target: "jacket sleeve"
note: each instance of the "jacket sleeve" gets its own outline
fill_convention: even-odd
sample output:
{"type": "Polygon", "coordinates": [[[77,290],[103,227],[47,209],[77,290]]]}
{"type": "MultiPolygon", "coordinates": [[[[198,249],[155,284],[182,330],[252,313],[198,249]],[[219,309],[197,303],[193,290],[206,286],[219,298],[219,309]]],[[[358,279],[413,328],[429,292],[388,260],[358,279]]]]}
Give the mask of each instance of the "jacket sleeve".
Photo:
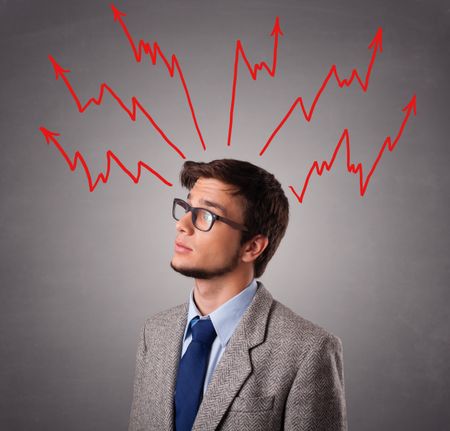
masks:
{"type": "Polygon", "coordinates": [[[145,385],[143,381],[144,362],[145,354],[147,349],[145,337],[145,330],[146,324],[142,328],[137,351],[133,395],[128,430],[131,431],[142,429],[141,421],[143,416],[141,410],[144,405],[144,400],[143,393],[145,389],[145,385]]]}
{"type": "Polygon", "coordinates": [[[320,339],[311,349],[302,362],[287,398],[285,409],[284,426],[285,431],[317,431],[321,430],[334,431],[342,431],[347,430],[347,425],[343,369],[342,343],[340,339],[328,333],[320,339]]]}

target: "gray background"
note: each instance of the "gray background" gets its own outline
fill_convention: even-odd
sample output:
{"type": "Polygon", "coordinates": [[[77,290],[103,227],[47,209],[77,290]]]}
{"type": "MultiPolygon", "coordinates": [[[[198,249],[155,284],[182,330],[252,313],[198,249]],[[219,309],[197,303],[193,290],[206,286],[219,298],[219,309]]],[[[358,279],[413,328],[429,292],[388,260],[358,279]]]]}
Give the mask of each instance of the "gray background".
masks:
{"type": "Polygon", "coordinates": [[[172,198],[185,195],[176,182],[182,162],[141,115],[135,123],[108,97],[103,106],[79,114],[63,82],[55,80],[48,54],[71,72],[69,78],[82,100],[98,94],[99,84],[107,81],[126,101],[136,94],[189,159],[200,160],[227,157],[245,159],[265,167],[280,179],[291,202],[291,222],[285,239],[262,279],[275,297],[305,317],[329,329],[343,340],[349,426],[353,430],[445,430],[449,422],[449,205],[448,94],[450,6],[448,2],[402,1],[124,1],[114,3],[127,13],[126,23],[133,37],[158,42],[166,55],[176,54],[182,66],[208,148],[202,151],[178,78],[170,79],[164,65],[152,66],[148,60],[136,65],[122,30],[113,18],[108,1],[2,1],[0,7],[1,84],[0,255],[0,429],[11,430],[125,430],[131,401],[135,351],[139,329],[146,316],[185,301],[193,283],[169,269],[175,231],[169,212],[172,198]],[[358,178],[346,172],[343,152],[331,173],[312,178],[303,205],[298,204],[287,186],[301,187],[312,161],[329,158],[345,126],[351,133],[352,160],[371,165],[386,135],[395,135],[405,114],[400,110],[417,94],[417,115],[410,120],[394,152],[385,154],[363,198],[359,197],[358,178]],[[303,96],[308,106],[333,63],[344,78],[356,66],[363,77],[371,54],[367,47],[380,25],[383,29],[383,53],[377,57],[367,94],[355,86],[343,91],[331,83],[321,99],[311,123],[305,123],[298,110],[262,158],[257,152],[296,96],[303,96]],[[83,171],[71,172],[55,147],[47,145],[38,128],[42,125],[61,134],[60,142],[70,154],[81,150],[95,173],[105,168],[105,151],[112,148],[131,169],[142,158],[175,184],[168,188],[148,173],[136,186],[115,166],[109,183],[89,192],[83,171]],[[280,41],[277,77],[272,80],[263,72],[255,83],[240,62],[233,144],[227,149],[226,141],[235,41],[240,38],[251,62],[272,61],[273,42],[270,33],[277,14],[284,34],[280,41]]]}

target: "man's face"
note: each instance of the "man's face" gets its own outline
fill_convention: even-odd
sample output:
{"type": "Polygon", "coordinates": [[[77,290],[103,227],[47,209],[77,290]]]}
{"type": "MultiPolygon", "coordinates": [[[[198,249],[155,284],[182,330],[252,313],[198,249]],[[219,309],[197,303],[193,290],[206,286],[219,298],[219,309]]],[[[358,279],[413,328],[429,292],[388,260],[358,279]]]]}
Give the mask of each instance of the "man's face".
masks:
{"type": "MultiPolygon", "coordinates": [[[[210,231],[204,232],[197,229],[193,226],[191,212],[187,212],[176,224],[177,234],[174,253],[171,263],[172,268],[181,274],[199,279],[209,279],[229,273],[236,269],[241,261],[240,256],[241,248],[240,244],[241,232],[220,221],[216,221],[210,231]]],[[[215,179],[205,178],[199,178],[189,193],[187,201],[192,207],[201,207],[244,225],[243,205],[241,197],[231,194],[238,189],[232,186],[215,179]]]]}

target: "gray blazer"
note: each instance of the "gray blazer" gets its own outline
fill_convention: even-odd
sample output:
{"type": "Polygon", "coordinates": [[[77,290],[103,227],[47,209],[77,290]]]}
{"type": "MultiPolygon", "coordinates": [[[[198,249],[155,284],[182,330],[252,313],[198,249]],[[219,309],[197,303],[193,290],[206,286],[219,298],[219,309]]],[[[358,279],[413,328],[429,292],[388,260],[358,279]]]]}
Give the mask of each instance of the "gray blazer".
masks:
{"type": "MultiPolygon", "coordinates": [[[[264,430],[347,430],[341,340],[320,327],[304,319],[274,299],[263,284],[259,283],[257,292],[234,332],[216,369],[202,401],[193,427],[195,431],[221,430],[225,431],[264,430]]],[[[157,314],[146,321],[138,347],[133,399],[130,418],[129,431],[142,430],[174,430],[174,408],[173,399],[177,369],[181,353],[182,339],[186,323],[188,304],[186,303],[157,314]]]]}

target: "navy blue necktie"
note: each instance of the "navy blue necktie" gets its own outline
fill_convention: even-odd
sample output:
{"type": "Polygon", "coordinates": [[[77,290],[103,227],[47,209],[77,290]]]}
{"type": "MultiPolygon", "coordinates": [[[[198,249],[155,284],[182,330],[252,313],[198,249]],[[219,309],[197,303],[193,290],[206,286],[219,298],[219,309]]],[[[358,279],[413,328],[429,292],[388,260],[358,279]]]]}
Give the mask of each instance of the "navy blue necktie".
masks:
{"type": "Polygon", "coordinates": [[[211,347],[213,342],[216,337],[216,332],[210,319],[202,319],[194,322],[191,327],[192,333],[192,340],[180,361],[177,377],[175,396],[175,417],[176,431],[189,431],[191,430],[201,402],[203,394],[203,389],[211,347]]]}

